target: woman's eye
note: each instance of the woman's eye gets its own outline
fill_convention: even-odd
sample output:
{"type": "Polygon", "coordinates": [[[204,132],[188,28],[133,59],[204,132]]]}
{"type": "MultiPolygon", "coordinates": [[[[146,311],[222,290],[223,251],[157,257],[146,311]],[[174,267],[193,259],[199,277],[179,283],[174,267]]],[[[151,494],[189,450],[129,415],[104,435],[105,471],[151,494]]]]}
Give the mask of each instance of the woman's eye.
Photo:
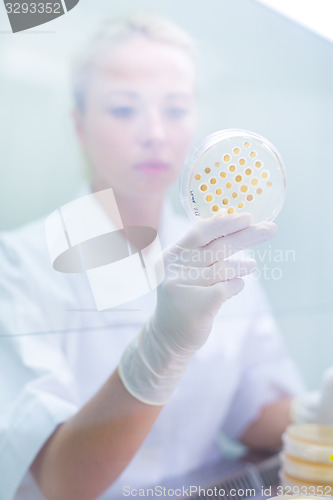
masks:
{"type": "Polygon", "coordinates": [[[112,107],[108,109],[108,112],[114,116],[118,118],[128,118],[132,117],[135,113],[135,109],[133,107],[127,106],[115,106],[117,107],[112,107]]]}
{"type": "Polygon", "coordinates": [[[182,107],[170,107],[165,109],[165,113],[167,117],[174,119],[178,119],[184,117],[187,113],[187,109],[182,107]]]}

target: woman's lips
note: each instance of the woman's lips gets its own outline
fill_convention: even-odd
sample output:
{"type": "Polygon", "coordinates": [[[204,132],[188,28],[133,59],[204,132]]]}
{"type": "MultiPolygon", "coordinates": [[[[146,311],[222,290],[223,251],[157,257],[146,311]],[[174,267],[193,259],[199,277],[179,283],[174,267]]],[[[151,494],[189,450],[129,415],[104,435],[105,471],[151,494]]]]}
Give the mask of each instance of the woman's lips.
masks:
{"type": "Polygon", "coordinates": [[[168,170],[168,164],[160,160],[148,160],[143,162],[139,163],[134,166],[134,169],[143,173],[147,175],[157,175],[164,172],[168,170]]]}

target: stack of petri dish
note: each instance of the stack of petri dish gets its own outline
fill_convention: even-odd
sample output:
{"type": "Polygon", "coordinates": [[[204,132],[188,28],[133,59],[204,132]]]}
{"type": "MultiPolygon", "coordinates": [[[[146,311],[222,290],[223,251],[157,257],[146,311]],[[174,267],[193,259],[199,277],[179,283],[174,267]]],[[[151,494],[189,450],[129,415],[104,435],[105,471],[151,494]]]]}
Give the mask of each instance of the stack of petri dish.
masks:
{"type": "Polygon", "coordinates": [[[280,474],[281,483],[286,493],[308,495],[316,495],[333,496],[333,426],[329,426],[310,424],[303,425],[290,425],[287,429],[283,437],[283,451],[281,455],[281,462],[282,466],[280,474]]]}

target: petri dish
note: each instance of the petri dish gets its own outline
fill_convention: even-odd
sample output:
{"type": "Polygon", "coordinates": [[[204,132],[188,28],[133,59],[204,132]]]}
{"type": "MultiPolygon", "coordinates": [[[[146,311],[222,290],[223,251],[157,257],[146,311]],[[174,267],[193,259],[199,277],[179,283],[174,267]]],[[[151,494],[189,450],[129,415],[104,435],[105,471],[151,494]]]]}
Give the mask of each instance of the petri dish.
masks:
{"type": "MultiPolygon", "coordinates": [[[[310,492],[315,495],[314,499],[318,500],[318,496],[325,494],[324,498],[328,499],[332,498],[333,494],[333,482],[315,481],[300,480],[291,476],[287,474],[282,471],[279,474],[281,485],[284,488],[293,488],[293,493],[297,494],[297,492],[310,492]]],[[[292,497],[288,495],[286,498],[290,500],[300,498],[299,496],[292,497]]],[[[307,500],[309,500],[312,498],[308,495],[307,500]]],[[[277,497],[281,500],[281,496],[277,497]]]]}
{"type": "MultiPolygon", "coordinates": [[[[333,467],[333,426],[325,425],[308,424],[298,425],[294,424],[289,426],[283,436],[284,453],[292,457],[313,462],[319,462],[329,464],[333,467]]],[[[332,470],[332,482],[333,480],[333,468],[332,470]]]]}
{"type": "Polygon", "coordinates": [[[324,464],[316,462],[312,462],[294,458],[284,453],[281,457],[281,461],[283,468],[284,473],[299,480],[320,481],[324,481],[328,482],[332,481],[333,475],[333,463],[329,464],[324,464]]]}
{"type": "Polygon", "coordinates": [[[274,146],[265,138],[255,133],[238,129],[226,129],[211,134],[191,150],[183,167],[180,178],[180,198],[187,215],[193,220],[206,219],[216,215],[220,215],[246,212],[251,213],[255,222],[259,222],[273,220],[279,213],[284,203],[286,192],[286,171],[282,158],[274,146]]]}

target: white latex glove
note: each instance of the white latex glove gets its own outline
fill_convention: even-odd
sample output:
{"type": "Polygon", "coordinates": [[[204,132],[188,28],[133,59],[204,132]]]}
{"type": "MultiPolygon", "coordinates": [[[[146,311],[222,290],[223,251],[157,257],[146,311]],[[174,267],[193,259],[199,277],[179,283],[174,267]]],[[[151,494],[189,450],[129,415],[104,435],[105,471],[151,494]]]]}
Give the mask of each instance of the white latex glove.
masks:
{"type": "Polygon", "coordinates": [[[157,290],[157,306],[152,316],[145,325],[142,331],[128,346],[122,356],[118,370],[124,385],[133,396],[145,403],[159,405],[166,403],[170,397],[192,356],[206,341],[211,330],[214,318],[224,302],[241,291],[245,282],[239,277],[253,272],[257,267],[254,259],[227,259],[234,253],[271,238],[277,230],[274,223],[263,223],[251,225],[252,218],[249,214],[235,215],[217,216],[207,220],[197,222],[183,238],[163,252],[165,271],[165,278],[157,290]]]}
{"type": "Polygon", "coordinates": [[[309,423],[333,425],[333,367],[330,367],[324,374],[320,390],[313,392],[303,394],[294,398],[291,405],[291,418],[293,422],[298,424],[309,423]]]}

